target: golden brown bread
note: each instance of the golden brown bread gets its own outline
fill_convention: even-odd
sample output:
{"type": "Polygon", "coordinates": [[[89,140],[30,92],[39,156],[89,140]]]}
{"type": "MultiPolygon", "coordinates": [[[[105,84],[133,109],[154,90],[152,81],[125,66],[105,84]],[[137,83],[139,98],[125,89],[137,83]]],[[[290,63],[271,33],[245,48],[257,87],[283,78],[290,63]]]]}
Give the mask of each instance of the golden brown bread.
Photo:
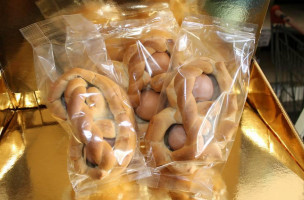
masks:
{"type": "MultiPolygon", "coordinates": [[[[127,67],[128,72],[129,76],[129,85],[128,94],[130,97],[131,104],[135,109],[140,103],[140,99],[141,91],[151,82],[155,83],[156,82],[161,83],[164,81],[159,79],[165,76],[158,76],[162,74],[158,72],[157,76],[153,76],[152,67],[147,66],[148,58],[155,53],[159,53],[161,52],[165,53],[167,49],[166,42],[165,38],[161,37],[157,39],[153,38],[147,39],[142,43],[143,47],[139,47],[140,44],[135,44],[131,45],[125,54],[123,61],[127,67]],[[148,76],[151,77],[149,81],[144,81],[144,77],[148,76]]],[[[157,87],[159,91],[160,86],[159,85],[157,87]]],[[[166,64],[169,65],[169,63],[166,64]]],[[[150,59],[153,60],[155,59],[150,59]]]]}
{"type": "Polygon", "coordinates": [[[200,57],[192,60],[191,62],[185,63],[179,69],[166,90],[169,104],[169,106],[153,117],[150,122],[145,137],[145,143],[148,151],[154,159],[155,163],[155,167],[164,166],[172,173],[182,173],[188,171],[196,171],[195,165],[184,166],[174,161],[198,161],[211,162],[222,159],[222,150],[231,139],[236,128],[235,117],[237,110],[237,104],[236,95],[233,93],[232,86],[233,81],[223,62],[216,62],[209,58],[204,57],[200,57]],[[193,88],[197,77],[203,74],[214,76],[220,89],[220,93],[216,100],[214,99],[207,101],[197,102],[193,94],[193,88]],[[182,148],[175,150],[170,149],[166,143],[165,139],[168,129],[175,124],[182,125],[186,133],[186,139],[182,148]],[[212,115],[220,120],[217,127],[212,127],[209,120],[212,115]],[[212,129],[214,132],[213,140],[209,140],[209,133],[212,129]],[[215,116],[218,115],[221,107],[221,112],[220,116],[215,116]],[[218,101],[219,98],[223,101],[218,101]]]}
{"type": "Polygon", "coordinates": [[[170,59],[170,55],[173,45],[173,34],[167,31],[152,29],[142,34],[140,38],[133,44],[128,47],[125,52],[123,58],[123,63],[128,76],[128,87],[127,92],[132,106],[136,112],[138,125],[140,129],[140,135],[146,132],[145,125],[151,118],[154,114],[158,112],[162,106],[160,99],[160,92],[161,92],[169,65],[170,59]],[[152,98],[156,101],[152,103],[152,98]]]}
{"type": "Polygon", "coordinates": [[[53,84],[49,94],[48,100],[50,109],[55,116],[63,120],[70,120],[72,130],[74,135],[71,140],[70,151],[70,158],[76,172],[83,174],[87,174],[93,178],[98,179],[103,178],[110,173],[112,175],[121,173],[129,164],[133,156],[136,146],[136,136],[133,112],[129,104],[128,99],[122,88],[108,78],[80,68],[73,68],[64,74],[53,84]],[[115,140],[113,148],[109,140],[115,140]]]}

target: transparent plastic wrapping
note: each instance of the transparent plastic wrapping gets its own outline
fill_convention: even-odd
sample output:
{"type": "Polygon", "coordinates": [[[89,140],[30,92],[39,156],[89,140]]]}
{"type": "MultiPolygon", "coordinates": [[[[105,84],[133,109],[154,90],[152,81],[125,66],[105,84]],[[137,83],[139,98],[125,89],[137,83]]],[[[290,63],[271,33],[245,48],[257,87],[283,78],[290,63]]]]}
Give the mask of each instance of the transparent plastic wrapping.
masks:
{"type": "Polygon", "coordinates": [[[69,1],[55,0],[40,0],[36,2],[36,4],[40,10],[41,14],[47,19],[53,17],[63,15],[78,14],[82,14],[86,18],[95,23],[109,23],[107,22],[123,19],[122,10],[114,3],[110,1],[105,2],[101,0],[81,0],[73,1],[67,0],[69,1]]]}
{"type": "Polygon", "coordinates": [[[107,4],[102,0],[46,0],[39,0],[35,2],[38,8],[39,8],[41,13],[46,19],[49,18],[62,15],[76,14],[81,13],[88,19],[93,19],[100,22],[108,21],[109,20],[113,17],[120,15],[116,5],[112,4],[107,4]]]}
{"type": "Polygon", "coordinates": [[[154,168],[153,176],[146,181],[149,186],[193,193],[201,198],[212,199],[217,184],[213,178],[215,174],[220,174],[222,167],[226,162],[233,143],[248,91],[250,61],[254,51],[256,29],[254,25],[242,24],[231,22],[205,16],[193,16],[185,18],[177,38],[171,58],[170,69],[162,89],[161,96],[166,106],[151,119],[144,139],[146,147],[148,165],[154,168]]]}
{"type": "Polygon", "coordinates": [[[20,30],[33,47],[37,83],[43,100],[48,108],[61,125],[66,129],[70,136],[70,143],[68,151],[68,170],[70,179],[77,196],[81,197],[101,192],[107,188],[106,184],[118,180],[127,180],[122,176],[126,176],[128,181],[139,179],[149,175],[144,159],[139,150],[139,144],[136,133],[136,127],[133,110],[126,94],[115,75],[113,63],[108,59],[103,38],[95,25],[80,15],[72,15],[58,17],[36,23],[20,30]]]}
{"type": "Polygon", "coordinates": [[[120,21],[130,19],[138,19],[149,18],[154,12],[162,10],[167,8],[170,6],[166,3],[145,2],[137,3],[126,3],[118,5],[115,1],[91,0],[64,1],[60,0],[40,0],[36,2],[36,3],[42,14],[45,18],[50,18],[56,16],[71,14],[82,14],[86,18],[96,24],[105,24],[109,23],[113,21],[120,21]]]}
{"type": "Polygon", "coordinates": [[[120,74],[124,81],[126,90],[133,108],[135,112],[140,136],[143,136],[147,128],[148,123],[152,116],[158,111],[157,108],[160,98],[159,98],[163,83],[165,79],[169,65],[171,54],[179,27],[172,13],[169,9],[167,4],[163,4],[163,9],[156,12],[152,12],[152,7],[147,10],[151,13],[149,17],[140,19],[132,19],[114,22],[104,25],[100,25],[100,32],[104,35],[107,51],[109,56],[112,60],[115,66],[115,70],[120,74]]]}

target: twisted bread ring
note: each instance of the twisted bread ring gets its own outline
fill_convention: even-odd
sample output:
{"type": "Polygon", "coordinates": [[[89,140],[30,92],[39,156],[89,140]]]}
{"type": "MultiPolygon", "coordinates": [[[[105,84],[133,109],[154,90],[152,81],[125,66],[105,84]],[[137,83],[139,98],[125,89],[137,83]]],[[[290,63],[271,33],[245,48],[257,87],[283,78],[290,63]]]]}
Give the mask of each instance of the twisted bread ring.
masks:
{"type": "Polygon", "coordinates": [[[57,117],[63,120],[70,120],[72,129],[74,136],[71,141],[70,152],[70,159],[75,170],[81,174],[86,174],[95,179],[100,179],[111,173],[111,175],[121,173],[129,164],[133,156],[136,145],[136,138],[133,113],[126,96],[123,91],[118,85],[108,78],[83,69],[74,68],[61,76],[53,85],[50,91],[48,100],[52,113],[57,117]]]}
{"type": "MultiPolygon", "coordinates": [[[[173,42],[171,34],[167,32],[156,30],[152,30],[144,36],[137,43],[130,46],[129,47],[124,55],[123,62],[126,66],[129,78],[129,86],[127,92],[129,96],[131,104],[135,109],[141,105],[142,98],[142,92],[149,88],[154,91],[152,95],[156,96],[161,90],[166,74],[169,65],[170,57],[169,53],[173,42]]],[[[142,119],[146,120],[150,120],[154,113],[148,114],[139,114],[138,110],[135,111],[142,119]]],[[[157,102],[152,106],[156,107],[157,102]]]]}
{"type": "MultiPolygon", "coordinates": [[[[212,127],[206,116],[212,106],[215,115],[218,115],[220,105],[219,101],[207,101],[197,102],[193,94],[193,89],[195,84],[196,78],[203,74],[213,75],[216,79],[220,89],[221,94],[218,98],[223,98],[223,102],[228,102],[229,97],[229,103],[222,108],[219,125],[215,131],[215,138],[228,140],[232,136],[235,126],[234,120],[237,109],[236,95],[231,94],[232,79],[224,63],[222,62],[216,62],[211,59],[204,57],[199,57],[179,68],[177,73],[166,90],[170,106],[155,115],[150,122],[145,139],[147,149],[151,152],[155,162],[156,167],[164,165],[176,161],[182,161],[201,160],[201,161],[221,159],[222,155],[221,148],[218,142],[211,141],[208,145],[204,145],[206,137],[212,127]],[[169,149],[165,143],[165,136],[170,127],[175,124],[181,124],[185,130],[186,138],[184,143],[181,148],[175,150],[169,149]],[[217,136],[219,131],[223,137],[217,136]],[[224,129],[226,133],[222,134],[224,129]]],[[[196,170],[183,164],[177,165],[167,167],[174,172],[179,172],[196,170]]]]}

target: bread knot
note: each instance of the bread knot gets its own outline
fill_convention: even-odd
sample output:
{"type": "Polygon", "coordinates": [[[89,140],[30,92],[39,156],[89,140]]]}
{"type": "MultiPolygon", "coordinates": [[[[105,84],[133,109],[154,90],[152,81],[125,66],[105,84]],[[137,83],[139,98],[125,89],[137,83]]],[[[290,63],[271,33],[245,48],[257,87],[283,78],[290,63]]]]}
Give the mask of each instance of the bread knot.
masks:
{"type": "Polygon", "coordinates": [[[129,104],[127,96],[117,84],[108,78],[80,68],[73,68],[64,74],[53,84],[49,94],[48,103],[49,101],[49,107],[54,115],[62,120],[69,121],[73,136],[71,139],[70,152],[70,158],[77,173],[86,174],[96,179],[100,179],[110,174],[121,173],[129,164],[133,156],[136,145],[136,137],[133,112],[129,104]]]}

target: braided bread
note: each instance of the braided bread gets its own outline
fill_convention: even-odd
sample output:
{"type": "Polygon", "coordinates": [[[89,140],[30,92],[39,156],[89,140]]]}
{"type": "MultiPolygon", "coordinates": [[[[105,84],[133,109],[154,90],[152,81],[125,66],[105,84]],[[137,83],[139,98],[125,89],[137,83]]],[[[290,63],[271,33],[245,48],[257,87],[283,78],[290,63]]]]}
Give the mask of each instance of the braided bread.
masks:
{"type": "MultiPolygon", "coordinates": [[[[224,140],[228,141],[233,135],[236,125],[233,123],[237,109],[237,105],[236,96],[231,93],[232,79],[223,62],[216,62],[211,59],[204,57],[199,57],[179,68],[177,73],[170,83],[166,91],[168,98],[169,106],[157,114],[151,119],[145,138],[146,147],[151,153],[155,161],[156,167],[165,165],[175,161],[214,161],[222,158],[222,149],[224,145],[220,144],[219,140],[224,140]],[[218,128],[213,127],[211,118],[220,120],[218,128]],[[219,92],[212,91],[216,89],[215,84],[219,84],[219,92]],[[214,77],[216,83],[208,78],[214,77]],[[214,131],[215,133],[214,137],[209,134],[214,131]],[[221,114],[219,117],[218,115],[221,108],[221,114]],[[225,104],[222,108],[220,104],[225,104]],[[228,97],[230,102],[226,105],[228,101],[228,97]]],[[[190,162],[180,164],[167,165],[170,170],[175,173],[196,170],[190,162]]]]}
{"type": "Polygon", "coordinates": [[[48,100],[50,109],[55,116],[65,121],[69,119],[74,136],[71,140],[70,151],[70,158],[73,167],[76,172],[82,174],[86,174],[95,179],[100,179],[111,173],[111,175],[121,173],[129,164],[133,156],[136,145],[136,136],[134,128],[134,119],[133,112],[129,105],[126,95],[118,85],[108,78],[83,69],[75,68],[62,75],[53,85],[50,91],[48,100]]]}
{"type": "Polygon", "coordinates": [[[173,45],[172,35],[170,33],[158,30],[152,30],[144,35],[136,44],[130,45],[123,58],[123,62],[126,66],[129,77],[129,86],[127,92],[129,96],[131,104],[140,118],[149,121],[157,111],[157,105],[159,101],[159,92],[161,91],[162,87],[170,61],[170,51],[173,45]]]}

